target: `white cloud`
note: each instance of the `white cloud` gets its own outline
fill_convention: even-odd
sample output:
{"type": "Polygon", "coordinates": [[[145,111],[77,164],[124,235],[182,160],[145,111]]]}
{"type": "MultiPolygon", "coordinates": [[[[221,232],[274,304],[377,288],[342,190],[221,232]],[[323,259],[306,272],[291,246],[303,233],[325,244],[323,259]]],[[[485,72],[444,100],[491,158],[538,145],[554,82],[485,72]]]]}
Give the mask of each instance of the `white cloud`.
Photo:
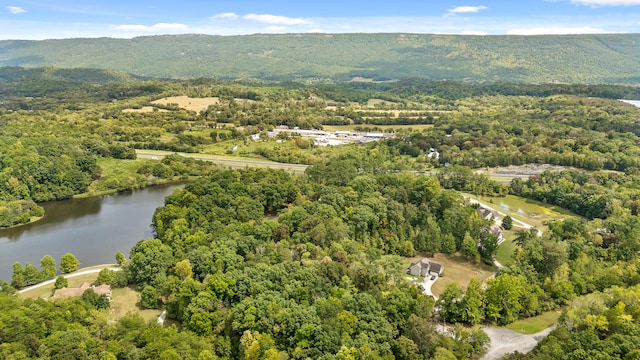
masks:
{"type": "Polygon", "coordinates": [[[161,30],[179,30],[188,29],[187,25],[178,23],[159,23],[151,26],[131,24],[133,25],[119,25],[111,28],[115,30],[128,31],[138,31],[151,32],[161,30]]]}
{"type": "Polygon", "coordinates": [[[210,19],[214,20],[217,19],[236,19],[240,16],[238,14],[231,12],[227,12],[229,13],[222,13],[216,14],[210,17],[210,19]]]}
{"type": "Polygon", "coordinates": [[[297,25],[308,25],[313,23],[307,19],[299,18],[294,18],[283,16],[274,15],[268,14],[248,14],[243,16],[244,19],[256,21],[265,23],[270,24],[297,25]]]}
{"type": "Polygon", "coordinates": [[[311,33],[324,33],[326,32],[322,29],[318,28],[313,28],[315,29],[309,29],[308,32],[311,33]]]}
{"type": "Polygon", "coordinates": [[[463,31],[459,34],[462,35],[476,35],[481,36],[488,35],[488,33],[484,31],[478,31],[466,30],[468,31],[463,31]]]}
{"type": "Polygon", "coordinates": [[[285,26],[268,26],[270,27],[265,28],[270,31],[283,31],[287,29],[285,26]]]}
{"type": "Polygon", "coordinates": [[[476,13],[482,10],[484,10],[488,8],[485,6],[479,5],[481,6],[459,6],[449,10],[448,14],[468,13],[476,13]]]}
{"type": "Polygon", "coordinates": [[[640,0],[571,0],[571,3],[579,5],[584,5],[596,7],[601,6],[635,6],[640,5],[640,0]]]}
{"type": "Polygon", "coordinates": [[[16,6],[6,6],[6,9],[12,14],[22,14],[27,12],[26,10],[20,7],[16,6]]]}
{"type": "Polygon", "coordinates": [[[613,32],[587,26],[581,27],[543,27],[523,29],[513,29],[507,30],[506,34],[511,35],[554,35],[577,34],[596,34],[611,33],[613,32]]]}

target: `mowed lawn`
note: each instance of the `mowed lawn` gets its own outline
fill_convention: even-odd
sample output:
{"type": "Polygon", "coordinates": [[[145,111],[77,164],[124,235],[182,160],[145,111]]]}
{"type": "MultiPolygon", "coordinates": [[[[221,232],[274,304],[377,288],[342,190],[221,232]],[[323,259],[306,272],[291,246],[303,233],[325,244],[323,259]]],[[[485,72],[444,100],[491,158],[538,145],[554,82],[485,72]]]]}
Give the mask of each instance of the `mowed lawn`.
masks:
{"type": "MultiPolygon", "coordinates": [[[[153,320],[157,319],[162,310],[140,309],[140,293],[132,287],[126,287],[124,288],[116,288],[112,289],[112,298],[109,311],[108,309],[107,319],[115,321],[121,318],[131,312],[137,312],[147,321],[153,320]]],[[[35,299],[39,298],[48,299],[53,295],[54,285],[53,283],[19,294],[23,298],[30,298],[35,299]]],[[[91,284],[97,281],[98,273],[92,273],[68,278],[68,287],[80,287],[85,281],[91,284]]],[[[91,268],[80,269],[86,270],[91,268]]]]}
{"type": "Polygon", "coordinates": [[[523,334],[534,334],[539,332],[557,323],[559,316],[560,318],[561,311],[550,311],[541,314],[537,316],[529,318],[516,321],[504,327],[523,334]]]}
{"type": "Polygon", "coordinates": [[[504,266],[510,265],[515,261],[514,256],[517,246],[513,240],[515,239],[516,235],[516,231],[523,230],[518,228],[513,228],[512,230],[508,230],[503,231],[503,236],[505,240],[500,244],[497,250],[496,257],[497,261],[504,266]]]}
{"type": "Polygon", "coordinates": [[[153,309],[140,309],[140,293],[132,287],[126,287],[124,288],[116,288],[112,290],[112,301],[107,319],[115,321],[121,318],[131,312],[137,312],[147,321],[158,318],[161,313],[161,310],[153,309]]]}
{"type": "MultiPolygon", "coordinates": [[[[431,289],[434,295],[439,296],[442,294],[448,283],[456,283],[464,287],[468,285],[469,281],[474,277],[483,282],[484,282],[493,276],[497,270],[495,267],[484,264],[477,264],[472,260],[467,260],[464,256],[456,254],[443,254],[437,253],[433,257],[427,256],[428,259],[443,265],[444,269],[443,274],[433,285],[431,289]]],[[[421,256],[411,260],[414,261],[421,259],[421,256]]]]}

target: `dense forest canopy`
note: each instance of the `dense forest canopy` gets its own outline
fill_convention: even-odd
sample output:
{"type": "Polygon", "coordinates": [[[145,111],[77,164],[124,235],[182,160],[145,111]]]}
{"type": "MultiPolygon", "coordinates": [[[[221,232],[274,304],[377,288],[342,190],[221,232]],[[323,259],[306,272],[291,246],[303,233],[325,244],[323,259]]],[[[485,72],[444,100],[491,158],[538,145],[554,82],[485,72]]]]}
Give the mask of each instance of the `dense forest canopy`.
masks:
{"type": "Polygon", "coordinates": [[[583,83],[640,84],[640,49],[637,45],[639,34],[512,36],[482,36],[381,33],[377,34],[296,34],[274,35],[262,34],[239,36],[180,35],[141,37],[130,39],[78,39],[31,41],[0,41],[1,66],[53,66],[67,68],[96,68],[122,71],[142,76],[165,78],[185,78],[212,77],[220,79],[245,79],[323,81],[347,81],[357,77],[376,80],[395,80],[414,77],[436,80],[446,79],[466,82],[583,83]]]}
{"type": "Polygon", "coordinates": [[[131,314],[113,323],[105,319],[106,300],[89,291],[80,298],[50,302],[13,297],[14,290],[52,276],[49,259],[40,266],[15,264],[11,283],[0,282],[0,358],[56,358],[211,359],[427,359],[478,358],[489,341],[484,331],[451,325],[448,331],[438,330],[437,323],[502,325],[546,312],[564,310],[558,329],[529,356],[580,358],[635,358],[638,325],[637,286],[640,282],[640,188],[640,109],[615,99],[639,99],[638,87],[618,85],[521,84],[509,83],[474,84],[417,79],[380,83],[314,84],[199,79],[183,80],[144,79],[106,70],[9,67],[0,70],[0,226],[13,226],[43,215],[36,202],[136,188],[170,180],[190,180],[184,189],[174,191],[150,220],[156,237],[138,241],[127,259],[121,255],[122,272],[102,271],[97,282],[139,290],[141,308],[163,308],[176,326],[164,327],[131,314]],[[488,231],[490,223],[459,192],[499,196],[510,194],[559,206],[573,212],[569,219],[547,221],[543,235],[535,229],[516,231],[513,261],[484,283],[474,279],[464,288],[454,282],[446,287],[437,302],[405,278],[409,258],[437,253],[456,254],[463,262],[493,264],[499,239],[488,231]],[[294,133],[269,138],[268,131],[283,126],[294,129],[342,129],[387,132],[388,138],[375,142],[323,147],[294,133]],[[302,175],[267,169],[225,169],[172,152],[208,154],[310,164],[302,175]],[[554,164],[561,170],[497,183],[479,171],[495,166],[554,164]],[[139,159],[136,150],[157,151],[163,158],[139,159]],[[210,101],[197,111],[192,106],[197,99],[210,101]]]}

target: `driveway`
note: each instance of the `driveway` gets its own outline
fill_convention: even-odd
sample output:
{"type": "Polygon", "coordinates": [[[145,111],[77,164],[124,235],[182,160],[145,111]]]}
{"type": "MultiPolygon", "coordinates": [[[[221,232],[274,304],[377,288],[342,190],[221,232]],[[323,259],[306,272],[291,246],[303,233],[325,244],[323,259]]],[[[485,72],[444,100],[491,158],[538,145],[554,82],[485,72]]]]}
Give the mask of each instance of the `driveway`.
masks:
{"type": "Polygon", "coordinates": [[[437,277],[433,280],[432,281],[430,276],[425,276],[423,281],[421,284],[424,289],[423,292],[427,295],[432,296],[437,301],[437,297],[432,293],[431,288],[434,283],[440,278],[438,277],[437,277]]]}
{"type": "Polygon", "coordinates": [[[538,333],[529,335],[516,332],[505,328],[485,327],[483,329],[491,339],[491,342],[486,354],[480,360],[488,360],[501,359],[504,355],[517,351],[521,353],[528,353],[545,337],[556,327],[552,326],[538,333]]]}

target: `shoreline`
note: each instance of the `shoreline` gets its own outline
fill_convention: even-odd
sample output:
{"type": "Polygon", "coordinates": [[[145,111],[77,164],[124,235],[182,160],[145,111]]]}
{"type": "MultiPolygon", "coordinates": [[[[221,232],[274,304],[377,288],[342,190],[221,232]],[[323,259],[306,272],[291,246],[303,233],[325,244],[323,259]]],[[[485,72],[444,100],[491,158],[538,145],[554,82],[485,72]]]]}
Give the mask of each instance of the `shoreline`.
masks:
{"type": "MultiPolygon", "coordinates": [[[[121,192],[140,190],[149,187],[161,185],[174,184],[183,184],[188,182],[192,179],[164,179],[164,181],[159,181],[152,184],[148,184],[138,188],[105,190],[103,191],[93,193],[89,192],[85,192],[80,194],[77,194],[72,197],[68,199],[64,199],[47,201],[39,203],[35,203],[39,206],[41,206],[40,204],[48,202],[61,201],[76,199],[84,199],[94,197],[117,194],[121,192]]],[[[45,214],[39,217],[31,218],[29,222],[18,224],[13,225],[8,227],[0,227],[0,230],[5,230],[12,229],[31,224],[35,223],[41,220],[46,217],[46,211],[45,214]]]]}
{"type": "Polygon", "coordinates": [[[43,215],[39,217],[32,217],[29,221],[29,222],[18,224],[6,227],[0,227],[0,230],[11,229],[26,225],[31,224],[43,219],[46,216],[44,215],[43,215]]]}

